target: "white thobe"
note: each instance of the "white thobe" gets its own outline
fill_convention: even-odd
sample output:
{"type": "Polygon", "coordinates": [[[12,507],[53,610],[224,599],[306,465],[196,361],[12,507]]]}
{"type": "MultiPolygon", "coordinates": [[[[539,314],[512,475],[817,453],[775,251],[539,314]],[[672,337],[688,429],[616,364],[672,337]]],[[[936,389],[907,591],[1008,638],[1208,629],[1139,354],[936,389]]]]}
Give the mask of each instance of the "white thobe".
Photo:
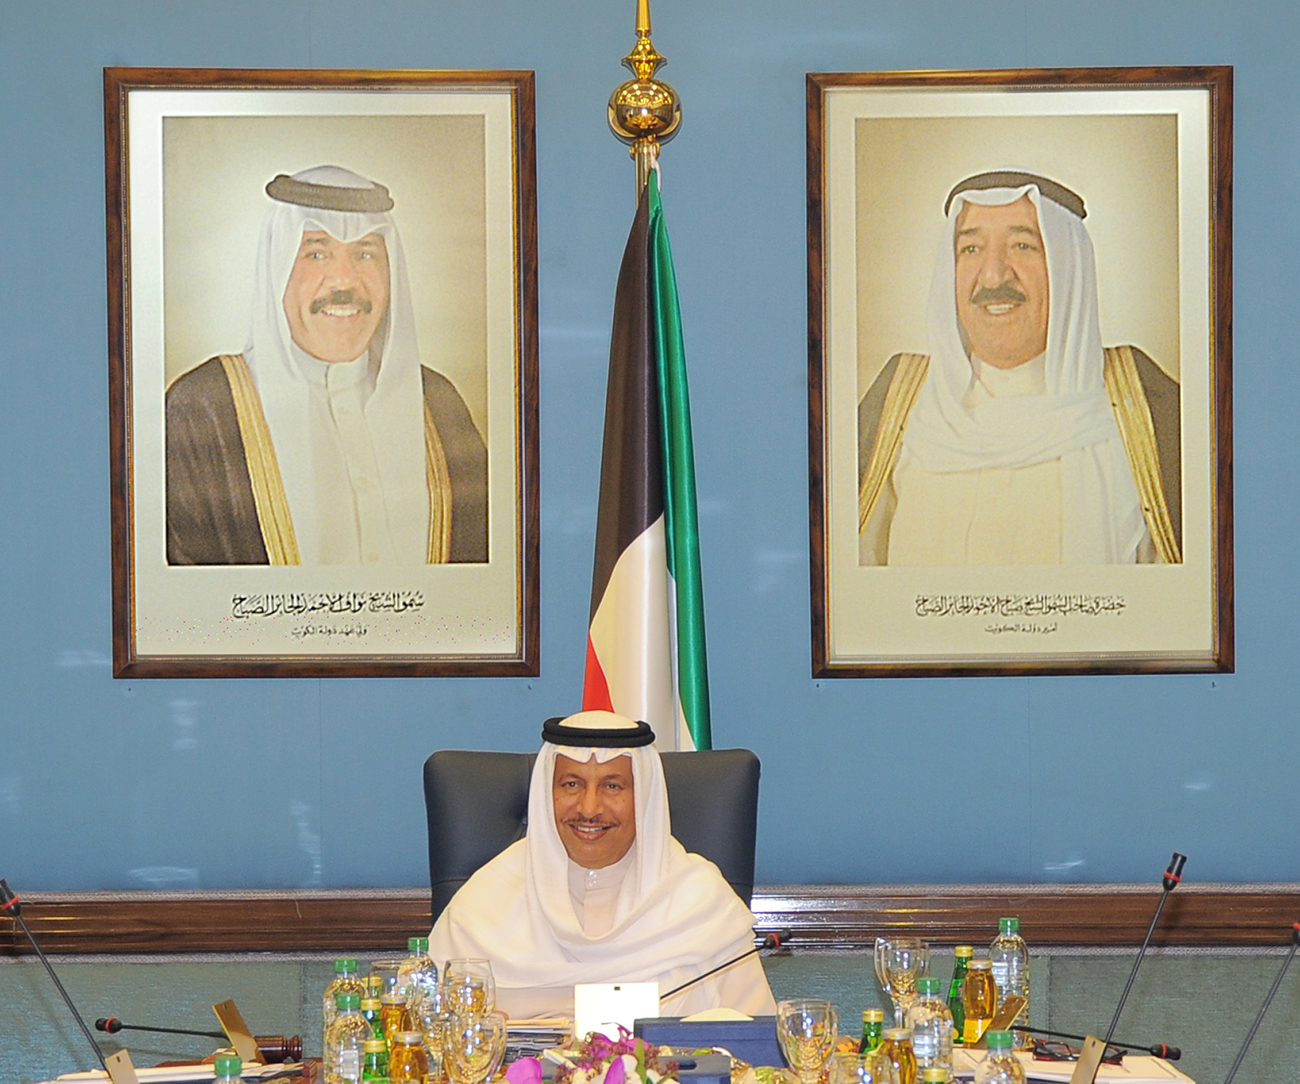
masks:
{"type": "Polygon", "coordinates": [[[377,369],[368,352],[351,362],[322,362],[305,354],[295,346],[292,350],[309,386],[308,427],[318,543],[318,552],[303,555],[305,562],[320,564],[378,563],[398,560],[391,534],[374,443],[364,409],[375,389],[377,369]]]}
{"type": "MultiPolygon", "coordinates": [[[[905,455],[894,470],[890,485],[896,507],[889,530],[888,564],[898,566],[997,566],[1058,565],[1062,563],[1062,487],[1060,458],[1019,468],[996,468],[942,473],[927,471],[905,455]]],[[[1045,359],[1042,355],[1010,370],[997,368],[972,357],[972,379],[962,401],[967,410],[995,398],[1045,395],[1045,359]]],[[[1148,532],[1139,547],[1139,561],[1155,559],[1148,532]]]]}
{"type": "Polygon", "coordinates": [[[587,869],[569,859],[568,880],[570,896],[575,913],[587,936],[593,938],[604,936],[613,928],[617,901],[625,876],[635,860],[635,843],[626,855],[613,865],[599,869],[587,869]]]}

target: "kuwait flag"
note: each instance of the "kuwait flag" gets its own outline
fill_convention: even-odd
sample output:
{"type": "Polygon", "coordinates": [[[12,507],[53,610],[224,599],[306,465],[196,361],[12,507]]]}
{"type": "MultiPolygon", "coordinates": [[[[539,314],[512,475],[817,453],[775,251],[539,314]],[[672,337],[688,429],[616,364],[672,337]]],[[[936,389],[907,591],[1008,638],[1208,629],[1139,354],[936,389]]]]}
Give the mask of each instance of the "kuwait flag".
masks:
{"type": "Polygon", "coordinates": [[[672,256],[662,213],[656,172],[652,172],[639,204],[619,273],[613,322],[583,708],[611,710],[652,725],[660,748],[709,749],[711,745],[696,501],[685,357],[672,256]]]}

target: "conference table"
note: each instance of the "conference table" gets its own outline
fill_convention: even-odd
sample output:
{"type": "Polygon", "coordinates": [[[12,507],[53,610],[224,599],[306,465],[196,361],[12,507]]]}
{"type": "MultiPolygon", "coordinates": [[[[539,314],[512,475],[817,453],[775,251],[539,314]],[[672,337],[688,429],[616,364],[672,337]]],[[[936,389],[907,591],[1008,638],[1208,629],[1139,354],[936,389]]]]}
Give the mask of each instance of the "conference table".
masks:
{"type": "MultiPolygon", "coordinates": [[[[1148,1055],[1125,1056],[1122,1066],[1102,1065],[1097,1077],[1098,1084],[1196,1084],[1193,1080],[1167,1061],[1148,1055]]],[[[211,1064],[138,1068],[136,1072],[139,1084],[190,1084],[213,1080],[211,1064]]],[[[1028,1081],[1049,1084],[1069,1084],[1075,1063],[1036,1061],[1023,1052],[1018,1054],[1028,1081]]],[[[973,1081],[979,1053],[959,1048],[954,1051],[954,1074],[957,1082],[973,1081]]],[[[38,1084],[103,1084],[108,1079],[102,1069],[68,1074],[38,1084]]],[[[245,1066],[244,1080],[283,1079],[286,1065],[245,1066]]],[[[319,1059],[307,1059],[302,1076],[286,1078],[304,1084],[317,1084],[323,1078],[319,1071],[319,1059]]]]}

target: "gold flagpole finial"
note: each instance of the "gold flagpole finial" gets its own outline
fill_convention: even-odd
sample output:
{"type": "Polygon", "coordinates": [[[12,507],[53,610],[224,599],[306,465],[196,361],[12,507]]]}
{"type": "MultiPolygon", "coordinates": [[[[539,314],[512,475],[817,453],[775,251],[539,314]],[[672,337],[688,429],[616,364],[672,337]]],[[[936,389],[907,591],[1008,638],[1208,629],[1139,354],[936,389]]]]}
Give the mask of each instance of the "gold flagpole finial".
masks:
{"type": "Polygon", "coordinates": [[[666,60],[652,45],[649,0],[637,0],[636,44],[622,63],[633,72],[634,78],[620,85],[612,94],[608,106],[609,124],[616,137],[630,145],[630,154],[636,162],[638,200],[658,156],[659,147],[674,136],[681,122],[680,100],[675,90],[666,83],[653,77],[666,60]]]}

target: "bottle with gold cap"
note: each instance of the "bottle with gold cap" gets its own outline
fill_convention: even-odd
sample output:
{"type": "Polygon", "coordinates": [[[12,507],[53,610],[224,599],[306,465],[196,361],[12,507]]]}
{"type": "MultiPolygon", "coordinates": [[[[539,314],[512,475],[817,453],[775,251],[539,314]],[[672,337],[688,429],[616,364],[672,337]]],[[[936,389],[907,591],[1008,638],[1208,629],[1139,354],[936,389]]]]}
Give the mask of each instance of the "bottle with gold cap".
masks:
{"type": "Polygon", "coordinates": [[[965,1014],[962,999],[962,989],[970,961],[973,956],[973,945],[957,945],[954,950],[955,964],[948,995],[948,1006],[953,1018],[954,1026],[954,1044],[960,1044],[963,1040],[963,1034],[965,1014]]]}
{"type": "Polygon", "coordinates": [[[361,1079],[366,1084],[388,1084],[389,1079],[387,1047],[385,1041],[381,1038],[374,1038],[365,1040],[364,1047],[364,1058],[361,1079]]]}
{"type": "Polygon", "coordinates": [[[896,1084],[917,1084],[917,1062],[913,1051],[910,1031],[905,1028],[888,1028],[883,1031],[882,1042],[878,1050],[881,1055],[889,1059],[893,1065],[896,1084]]]}
{"type": "Polygon", "coordinates": [[[376,1038],[383,1039],[384,1035],[381,1014],[381,1001],[378,995],[362,997],[360,1004],[362,1014],[370,1024],[376,1038]]]}
{"type": "Polygon", "coordinates": [[[876,1050],[881,1045],[883,1028],[884,1014],[882,1010],[878,1008],[863,1009],[863,1032],[859,1049],[859,1053],[869,1053],[876,1050]]]}
{"type": "Polygon", "coordinates": [[[967,1046],[978,1042],[995,1014],[997,1002],[997,989],[989,960],[984,958],[970,960],[968,973],[963,984],[963,1000],[964,1018],[963,1041],[967,1046]]]}
{"type": "Polygon", "coordinates": [[[417,1031],[401,1031],[394,1036],[390,1045],[388,1075],[390,1084],[426,1084],[429,1069],[427,1055],[424,1049],[422,1032],[417,1031]]]}
{"type": "Polygon", "coordinates": [[[382,1036],[387,1043],[391,1060],[395,1034],[413,1029],[413,1023],[404,997],[395,993],[385,993],[380,1000],[380,1017],[382,1028],[382,1036]]]}
{"type": "Polygon", "coordinates": [[[932,1067],[922,1070],[921,1081],[925,1084],[948,1084],[950,1077],[947,1070],[937,1067],[932,1067]]]}

